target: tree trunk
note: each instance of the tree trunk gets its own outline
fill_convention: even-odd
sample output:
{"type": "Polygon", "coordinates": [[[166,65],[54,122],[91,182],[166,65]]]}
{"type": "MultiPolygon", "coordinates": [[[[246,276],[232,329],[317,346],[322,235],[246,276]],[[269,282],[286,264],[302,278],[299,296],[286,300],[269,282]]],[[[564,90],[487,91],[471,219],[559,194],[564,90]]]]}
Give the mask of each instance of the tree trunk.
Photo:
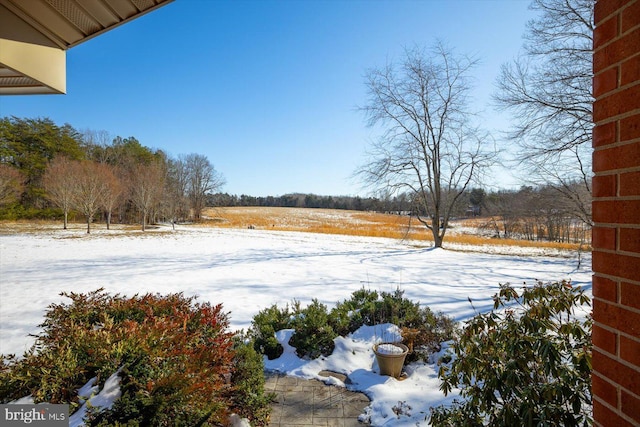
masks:
{"type": "Polygon", "coordinates": [[[67,230],[68,220],[68,211],[66,210],[64,210],[64,222],[63,229],[66,230],[67,230]]]}
{"type": "Polygon", "coordinates": [[[111,215],[111,211],[109,210],[107,213],[106,223],[107,229],[108,230],[110,230],[111,215]]]}

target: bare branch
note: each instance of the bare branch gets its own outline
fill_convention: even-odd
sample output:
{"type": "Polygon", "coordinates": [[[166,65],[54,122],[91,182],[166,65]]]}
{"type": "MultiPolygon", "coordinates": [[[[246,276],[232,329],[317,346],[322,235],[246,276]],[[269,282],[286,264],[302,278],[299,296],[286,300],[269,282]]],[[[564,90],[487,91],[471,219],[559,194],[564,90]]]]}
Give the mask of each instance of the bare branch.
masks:
{"type": "Polygon", "coordinates": [[[520,146],[518,159],[531,176],[539,177],[538,181],[554,187],[575,204],[578,212],[589,213],[590,198],[583,195],[570,193],[579,188],[590,188],[592,114],[592,45],[594,0],[533,0],[531,8],[539,13],[537,18],[529,22],[524,45],[525,55],[502,66],[494,99],[500,109],[510,112],[516,121],[508,136],[520,146]],[[573,185],[578,181],[582,182],[581,187],[573,185]]]}

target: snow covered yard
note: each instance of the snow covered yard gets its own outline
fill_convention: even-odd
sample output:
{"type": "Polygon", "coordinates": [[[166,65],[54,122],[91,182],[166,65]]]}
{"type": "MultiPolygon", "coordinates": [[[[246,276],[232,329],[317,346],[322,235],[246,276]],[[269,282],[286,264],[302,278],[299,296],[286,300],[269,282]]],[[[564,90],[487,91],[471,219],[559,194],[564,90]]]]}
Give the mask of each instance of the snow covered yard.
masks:
{"type": "MultiPolygon", "coordinates": [[[[572,283],[591,290],[590,258],[583,259],[582,268],[577,270],[577,256],[528,255],[518,248],[517,255],[492,254],[489,250],[469,252],[414,247],[411,243],[386,239],[271,231],[180,227],[173,231],[169,228],[145,233],[97,232],[89,236],[77,231],[56,230],[32,234],[9,234],[0,236],[0,353],[23,353],[34,341],[27,335],[36,333],[49,303],[64,301],[59,292],[87,292],[102,287],[108,292],[128,295],[157,292],[162,294],[180,292],[214,304],[221,303],[230,314],[232,329],[249,328],[253,315],[274,303],[283,305],[296,299],[305,304],[316,298],[331,307],[361,287],[381,291],[404,290],[406,297],[461,320],[492,307],[492,297],[500,284],[571,279],[572,283]]],[[[299,360],[290,350],[277,360],[268,362],[267,367],[306,377],[314,377],[325,368],[347,373],[351,381],[350,388],[364,391],[373,399],[366,415],[375,425],[423,425],[429,407],[448,400],[439,392],[435,366],[424,364],[409,366],[407,379],[401,381],[376,375],[371,346],[376,335],[366,330],[347,338],[338,338],[334,354],[322,360],[310,361],[299,360]]]]}

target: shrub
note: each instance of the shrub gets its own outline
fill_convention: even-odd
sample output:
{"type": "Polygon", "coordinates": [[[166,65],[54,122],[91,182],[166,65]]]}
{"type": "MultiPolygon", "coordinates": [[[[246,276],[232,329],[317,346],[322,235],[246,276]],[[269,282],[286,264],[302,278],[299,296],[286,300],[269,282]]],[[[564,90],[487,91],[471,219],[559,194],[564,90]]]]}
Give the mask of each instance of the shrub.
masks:
{"type": "Polygon", "coordinates": [[[242,335],[234,337],[234,368],[232,376],[233,391],[232,395],[233,405],[233,412],[251,421],[251,426],[258,427],[267,425],[273,399],[275,395],[271,393],[265,393],[264,388],[265,383],[263,358],[254,348],[254,343],[242,335]]]}
{"type": "Polygon", "coordinates": [[[378,300],[379,296],[377,292],[363,288],[353,292],[350,299],[337,303],[335,308],[331,311],[330,320],[333,328],[339,335],[344,336],[355,331],[363,325],[373,325],[375,321],[376,304],[378,300]]]}
{"type": "MultiPolygon", "coordinates": [[[[88,422],[93,425],[131,424],[136,425],[214,425],[225,422],[239,389],[232,383],[234,368],[239,356],[234,353],[232,336],[228,331],[228,317],[220,305],[213,306],[207,303],[197,303],[181,294],[136,296],[129,298],[110,296],[101,289],[88,294],[62,293],[73,301],[69,304],[52,304],[47,311],[42,334],[38,336],[35,345],[19,360],[11,356],[4,356],[0,376],[0,399],[5,402],[30,394],[36,402],[69,403],[72,411],[79,405],[75,391],[95,376],[100,387],[113,372],[119,369],[121,396],[110,410],[91,410],[88,422]]],[[[246,369],[257,367],[248,363],[246,369]]]]}
{"type": "Polygon", "coordinates": [[[295,331],[290,340],[290,345],[296,348],[296,352],[299,357],[317,358],[322,355],[327,356],[333,352],[335,346],[334,339],[337,335],[329,323],[329,316],[326,305],[320,303],[317,299],[313,299],[311,304],[302,310],[293,318],[291,323],[295,331]]]}
{"type": "Polygon", "coordinates": [[[275,337],[275,332],[284,329],[296,329],[288,343],[296,348],[297,354],[301,357],[314,358],[331,354],[334,348],[334,338],[339,335],[346,336],[364,325],[371,326],[382,323],[391,323],[413,330],[412,344],[415,351],[406,358],[407,363],[421,358],[425,358],[434,351],[439,351],[441,342],[454,338],[455,322],[450,318],[440,313],[435,314],[427,307],[421,308],[419,303],[413,302],[404,297],[404,293],[399,289],[393,292],[384,292],[380,293],[362,288],[354,292],[349,299],[338,303],[328,314],[326,306],[314,299],[311,305],[303,309],[298,301],[281,309],[274,305],[258,313],[253,319],[251,335],[255,341],[255,349],[270,359],[278,358],[284,350],[275,337]]]}
{"type": "Polygon", "coordinates": [[[407,356],[406,363],[425,358],[431,353],[440,350],[442,342],[453,338],[455,329],[455,322],[449,317],[441,313],[433,313],[429,307],[421,308],[419,304],[404,297],[404,292],[398,288],[393,292],[383,292],[379,294],[375,291],[366,290],[363,288],[354,292],[349,300],[337,304],[335,309],[331,313],[330,320],[335,329],[343,335],[353,332],[363,325],[371,326],[382,323],[392,323],[402,327],[405,332],[410,331],[410,338],[405,333],[405,341],[414,351],[407,356]]]}
{"type": "Polygon", "coordinates": [[[418,303],[403,297],[405,292],[398,288],[393,292],[383,292],[379,294],[375,291],[365,290],[364,288],[353,293],[351,299],[337,304],[331,315],[332,319],[336,319],[339,325],[349,324],[348,334],[353,332],[363,325],[370,326],[383,323],[390,323],[410,327],[417,327],[423,322],[423,314],[418,303]]]}
{"type": "MultiPolygon", "coordinates": [[[[277,340],[275,336],[276,332],[283,329],[290,329],[291,315],[288,305],[281,309],[274,303],[272,306],[262,310],[254,316],[250,333],[254,341],[254,347],[256,351],[267,356],[271,360],[280,357],[283,352],[283,348],[277,340]]],[[[298,303],[294,302],[294,307],[300,307],[298,303]]]]}
{"type": "Polygon", "coordinates": [[[574,426],[591,424],[590,406],[591,402],[591,318],[581,321],[575,318],[575,308],[589,304],[589,299],[580,288],[572,288],[568,282],[547,284],[538,283],[532,287],[525,287],[520,294],[509,285],[501,285],[500,293],[494,296],[494,310],[485,314],[479,314],[470,320],[453,346],[455,357],[450,367],[441,366],[439,375],[442,380],[441,388],[446,395],[455,387],[461,388],[462,402],[457,401],[449,408],[441,406],[432,410],[431,419],[432,426],[491,426],[520,425],[524,426],[553,425],[574,426]]]}
{"type": "MultiPolygon", "coordinates": [[[[28,208],[17,202],[0,207],[0,220],[18,220],[23,219],[34,220],[38,219],[49,220],[63,219],[63,211],[58,208],[44,208],[40,209],[32,207],[28,207],[28,208]]],[[[73,218],[73,213],[71,213],[69,218],[73,218]]]]}

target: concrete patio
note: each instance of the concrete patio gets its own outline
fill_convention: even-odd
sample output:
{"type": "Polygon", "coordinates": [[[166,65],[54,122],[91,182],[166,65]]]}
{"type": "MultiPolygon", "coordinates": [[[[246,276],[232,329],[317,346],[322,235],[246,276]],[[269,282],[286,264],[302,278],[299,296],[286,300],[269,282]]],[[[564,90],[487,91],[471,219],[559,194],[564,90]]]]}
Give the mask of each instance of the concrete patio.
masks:
{"type": "MultiPolygon", "coordinates": [[[[366,425],[358,421],[358,417],[369,403],[369,399],[364,394],[349,391],[341,387],[327,385],[317,380],[307,380],[275,373],[266,373],[265,390],[276,394],[269,426],[276,427],[319,426],[344,427],[360,427],[366,425]]],[[[320,375],[335,376],[343,381],[347,378],[339,374],[325,372],[320,375]]]]}

